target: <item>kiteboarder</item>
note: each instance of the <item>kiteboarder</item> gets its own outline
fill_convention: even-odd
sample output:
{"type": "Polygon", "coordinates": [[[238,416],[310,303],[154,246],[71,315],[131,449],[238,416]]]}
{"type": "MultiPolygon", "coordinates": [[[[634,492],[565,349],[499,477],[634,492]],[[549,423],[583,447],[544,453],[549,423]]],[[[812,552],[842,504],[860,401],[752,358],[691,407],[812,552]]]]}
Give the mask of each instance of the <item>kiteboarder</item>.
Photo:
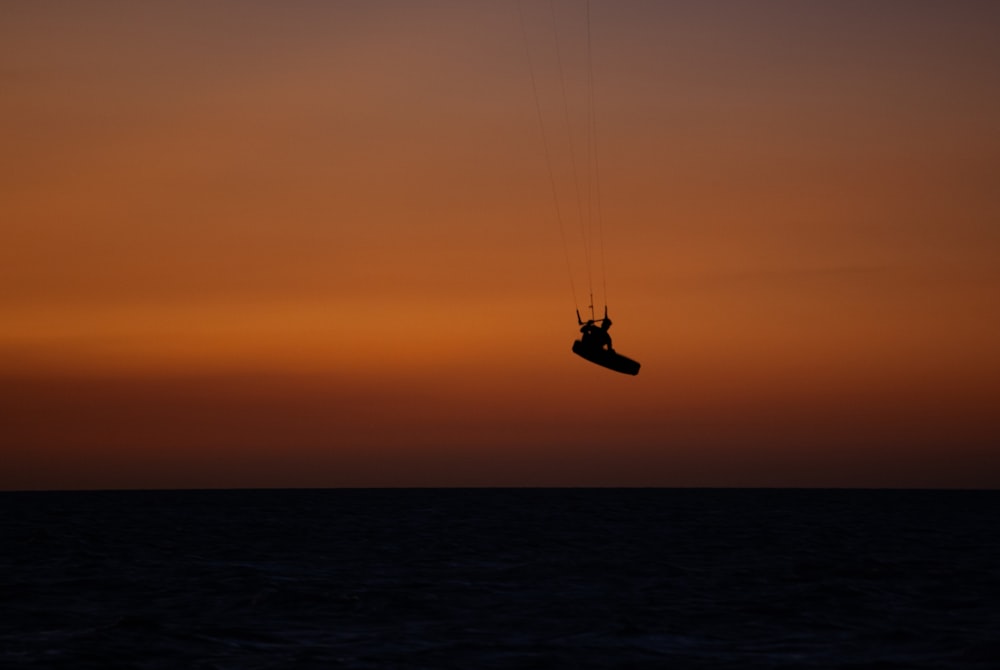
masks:
{"type": "Polygon", "coordinates": [[[610,336],[608,331],[612,324],[606,313],[604,318],[600,320],[601,324],[600,326],[595,325],[595,319],[588,320],[583,325],[580,330],[582,334],[582,342],[587,348],[591,348],[597,350],[605,349],[609,352],[614,353],[610,336]]]}

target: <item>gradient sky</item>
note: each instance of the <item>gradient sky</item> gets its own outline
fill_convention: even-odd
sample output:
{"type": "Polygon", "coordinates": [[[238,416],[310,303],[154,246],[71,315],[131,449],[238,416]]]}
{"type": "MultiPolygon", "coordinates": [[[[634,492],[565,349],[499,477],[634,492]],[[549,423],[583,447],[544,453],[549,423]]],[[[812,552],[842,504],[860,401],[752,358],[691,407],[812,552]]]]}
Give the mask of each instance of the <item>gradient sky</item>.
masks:
{"type": "MultiPolygon", "coordinates": [[[[0,32],[0,489],[422,485],[880,486],[999,487],[1000,471],[1000,5],[994,2],[592,2],[593,70],[607,290],[616,348],[644,365],[637,378],[617,375],[572,356],[576,308],[588,304],[577,220],[567,217],[565,245],[556,220],[531,82],[534,71],[562,204],[570,212],[568,152],[548,4],[525,1],[523,32],[514,1],[358,2],[5,2],[0,32]]],[[[586,118],[585,4],[556,0],[555,11],[578,154],[586,118]]]]}

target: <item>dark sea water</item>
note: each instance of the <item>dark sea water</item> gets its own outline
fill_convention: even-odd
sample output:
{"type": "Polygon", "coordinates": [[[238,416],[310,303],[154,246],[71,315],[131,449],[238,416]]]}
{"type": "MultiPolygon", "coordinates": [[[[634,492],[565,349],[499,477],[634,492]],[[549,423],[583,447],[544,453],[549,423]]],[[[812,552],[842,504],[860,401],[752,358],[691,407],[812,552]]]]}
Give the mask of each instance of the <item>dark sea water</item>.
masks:
{"type": "Polygon", "coordinates": [[[48,493],[0,493],[0,666],[62,668],[587,668],[592,667],[767,668],[1000,668],[1000,492],[602,489],[300,490],[48,493]]]}

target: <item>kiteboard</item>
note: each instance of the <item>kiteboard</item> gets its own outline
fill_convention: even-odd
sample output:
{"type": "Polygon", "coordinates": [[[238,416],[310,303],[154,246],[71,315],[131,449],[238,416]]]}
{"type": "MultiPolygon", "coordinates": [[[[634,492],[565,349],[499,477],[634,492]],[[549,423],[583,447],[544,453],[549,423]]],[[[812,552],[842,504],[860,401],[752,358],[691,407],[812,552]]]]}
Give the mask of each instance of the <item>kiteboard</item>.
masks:
{"type": "Polygon", "coordinates": [[[591,362],[617,372],[632,375],[637,375],[641,365],[636,361],[612,351],[585,346],[581,340],[575,340],[572,349],[574,353],[591,362]]]}

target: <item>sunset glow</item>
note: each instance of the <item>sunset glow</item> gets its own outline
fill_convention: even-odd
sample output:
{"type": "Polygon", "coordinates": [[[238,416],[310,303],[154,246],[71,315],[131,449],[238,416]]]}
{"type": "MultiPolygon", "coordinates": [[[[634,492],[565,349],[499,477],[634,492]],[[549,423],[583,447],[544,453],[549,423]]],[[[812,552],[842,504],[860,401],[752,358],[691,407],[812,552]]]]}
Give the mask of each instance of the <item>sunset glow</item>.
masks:
{"type": "MultiPolygon", "coordinates": [[[[855,486],[1000,487],[1000,82],[1000,7],[992,3],[759,3],[711,8],[697,3],[592,2],[593,59],[607,292],[616,348],[644,366],[634,379],[589,365],[569,352],[577,331],[574,309],[588,306],[587,280],[570,217],[566,247],[557,226],[525,50],[527,41],[546,122],[561,123],[547,9],[526,2],[523,34],[515,2],[381,2],[156,4],[20,3],[5,8],[0,34],[0,489],[430,485],[855,486]]],[[[555,2],[573,109],[585,91],[582,2],[555,2]]],[[[553,134],[559,190],[570,191],[565,151],[553,134]]]]}

